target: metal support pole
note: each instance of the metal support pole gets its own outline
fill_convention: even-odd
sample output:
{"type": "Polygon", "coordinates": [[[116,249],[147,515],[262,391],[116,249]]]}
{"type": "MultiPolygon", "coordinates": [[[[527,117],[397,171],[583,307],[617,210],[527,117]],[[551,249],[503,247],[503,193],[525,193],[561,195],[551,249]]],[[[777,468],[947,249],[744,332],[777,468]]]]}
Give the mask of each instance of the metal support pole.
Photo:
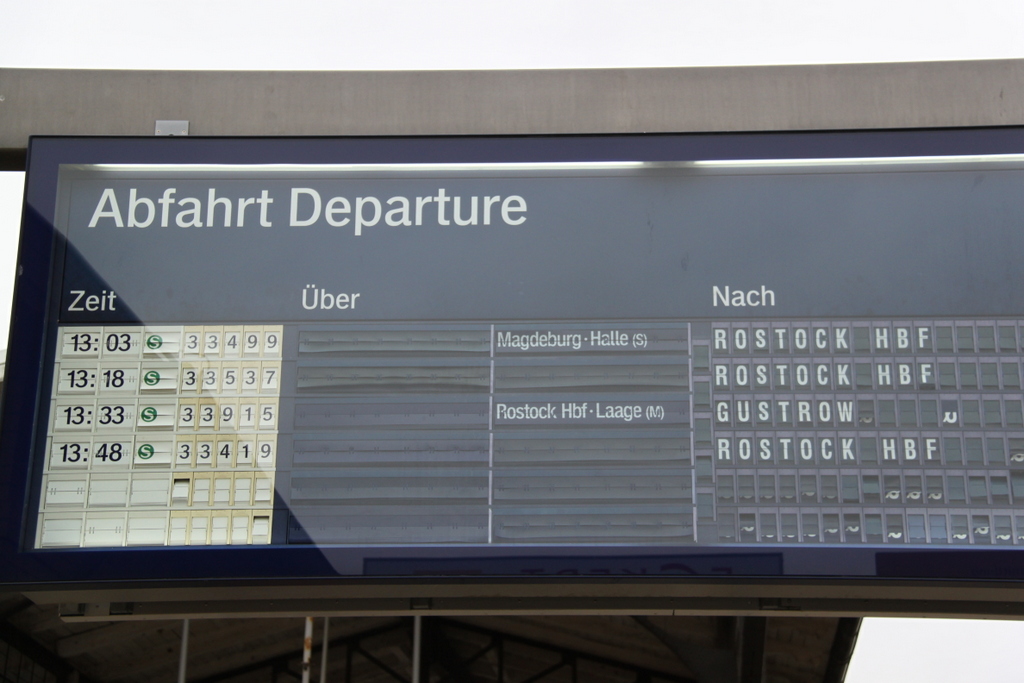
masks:
{"type": "Polygon", "coordinates": [[[737,661],[738,679],[739,683],[765,683],[765,645],[767,633],[767,617],[747,617],[739,618],[737,661]]]}
{"type": "Polygon", "coordinates": [[[187,618],[183,620],[183,626],[181,638],[180,656],[179,660],[178,683],[185,683],[186,679],[187,663],[190,623],[190,620],[187,618]]]}
{"type": "Polygon", "coordinates": [[[413,650],[412,673],[412,683],[420,683],[420,674],[422,635],[422,617],[418,615],[414,616],[413,631],[413,650]]]}
{"type": "Polygon", "coordinates": [[[504,638],[499,636],[498,645],[498,683],[505,683],[505,657],[504,638]]]}
{"type": "Polygon", "coordinates": [[[324,620],[322,646],[322,650],[320,676],[320,683],[326,683],[326,677],[328,658],[328,648],[329,642],[328,638],[329,628],[329,617],[325,617],[324,620]]]}
{"type": "Polygon", "coordinates": [[[313,621],[313,617],[305,617],[305,628],[303,645],[302,668],[302,683],[309,683],[310,679],[310,665],[312,649],[313,621]]]}

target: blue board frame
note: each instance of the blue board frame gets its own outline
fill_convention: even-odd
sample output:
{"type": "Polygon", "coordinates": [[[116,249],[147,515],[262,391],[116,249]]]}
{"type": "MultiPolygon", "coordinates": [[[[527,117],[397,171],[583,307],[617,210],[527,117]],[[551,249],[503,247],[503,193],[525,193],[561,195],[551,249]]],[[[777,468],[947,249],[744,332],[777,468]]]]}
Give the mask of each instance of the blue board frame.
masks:
{"type": "Polygon", "coordinates": [[[54,342],[57,299],[51,296],[60,246],[55,233],[58,168],[63,164],[212,164],[447,163],[730,160],[1024,154],[1024,128],[1011,127],[968,129],[609,136],[440,137],[394,138],[33,138],[30,147],[16,291],[4,391],[0,468],[7,474],[0,483],[0,583],[31,586],[79,583],[137,584],[153,581],[201,582],[406,579],[424,583],[460,580],[470,576],[512,578],[525,581],[566,575],[723,578],[723,572],[740,581],[772,578],[799,581],[808,575],[788,573],[786,567],[810,564],[820,568],[812,576],[817,580],[891,579],[910,580],[1019,580],[1024,578],[1024,556],[1016,549],[985,549],[789,547],[695,548],[667,555],[663,548],[595,549],[581,557],[577,550],[519,549],[498,554],[461,548],[381,548],[365,554],[364,574],[338,574],[338,558],[352,549],[303,547],[153,548],[30,550],[25,540],[31,515],[30,452],[40,437],[37,418],[46,348],[54,342]],[[848,575],[845,568],[867,560],[876,566],[874,577],[848,575]]]}

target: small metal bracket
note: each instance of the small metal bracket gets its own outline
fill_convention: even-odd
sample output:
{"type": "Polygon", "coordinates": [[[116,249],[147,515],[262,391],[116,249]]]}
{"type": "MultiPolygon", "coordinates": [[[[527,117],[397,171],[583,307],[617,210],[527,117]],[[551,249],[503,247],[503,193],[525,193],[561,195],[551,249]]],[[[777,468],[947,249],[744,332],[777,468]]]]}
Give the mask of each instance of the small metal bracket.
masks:
{"type": "Polygon", "coordinates": [[[155,126],[155,135],[160,136],[187,136],[189,133],[189,121],[185,120],[157,120],[155,126]]]}
{"type": "Polygon", "coordinates": [[[58,610],[59,615],[62,619],[109,617],[111,614],[111,607],[110,603],[61,603],[58,610]]]}

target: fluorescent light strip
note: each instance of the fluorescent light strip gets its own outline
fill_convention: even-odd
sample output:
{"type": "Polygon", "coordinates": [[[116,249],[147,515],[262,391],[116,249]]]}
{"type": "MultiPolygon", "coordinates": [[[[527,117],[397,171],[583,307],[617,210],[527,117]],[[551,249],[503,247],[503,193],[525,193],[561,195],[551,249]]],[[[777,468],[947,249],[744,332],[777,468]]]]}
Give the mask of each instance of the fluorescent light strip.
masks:
{"type": "Polygon", "coordinates": [[[731,168],[804,167],[905,165],[968,163],[1024,163],[1024,154],[994,154],[990,155],[964,155],[777,159],[709,160],[662,162],[629,161],[466,163],[378,164],[104,164],[82,165],[86,168],[107,171],[235,171],[244,170],[256,172],[369,172],[392,171],[421,172],[455,171],[506,170],[608,170],[654,168],[731,168]]]}
{"type": "Polygon", "coordinates": [[[496,170],[591,170],[640,168],[648,164],[640,161],[611,161],[607,162],[539,162],[477,163],[365,164],[104,164],[82,165],[86,168],[104,170],[206,170],[215,171],[222,170],[287,171],[389,171],[496,170]]]}
{"type": "Polygon", "coordinates": [[[723,168],[740,167],[774,167],[876,165],[956,163],[1013,162],[1024,162],[1024,154],[995,154],[991,155],[954,155],[932,156],[880,157],[825,158],[815,159],[759,159],[737,160],[702,160],[690,162],[697,167],[719,167],[723,168]]]}

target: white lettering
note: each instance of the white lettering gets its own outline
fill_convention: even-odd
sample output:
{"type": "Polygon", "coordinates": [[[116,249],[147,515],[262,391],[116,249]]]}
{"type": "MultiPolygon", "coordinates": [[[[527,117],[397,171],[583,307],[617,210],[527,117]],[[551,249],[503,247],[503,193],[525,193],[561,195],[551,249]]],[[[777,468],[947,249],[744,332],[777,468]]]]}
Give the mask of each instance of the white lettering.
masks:
{"type": "Polygon", "coordinates": [[[821,439],[820,451],[823,460],[831,460],[834,454],[833,449],[833,444],[832,440],[828,438],[821,439]]]}
{"type": "Polygon", "coordinates": [[[775,295],[773,291],[762,285],[760,290],[750,290],[745,292],[739,289],[732,289],[730,285],[723,288],[712,286],[712,300],[713,306],[723,305],[728,306],[746,307],[775,306],[775,295]]]}
{"type": "Polygon", "coordinates": [[[842,349],[849,350],[849,347],[847,338],[848,328],[835,328],[835,348],[838,350],[842,349]]]}
{"type": "Polygon", "coordinates": [[[904,456],[905,460],[917,460],[916,440],[912,438],[904,438],[904,456]]]}
{"type": "Polygon", "coordinates": [[[400,205],[396,208],[391,209],[386,213],[385,220],[388,226],[412,226],[410,214],[410,202],[408,198],[399,196],[389,198],[386,203],[389,207],[398,203],[400,205]]]}
{"type": "Polygon", "coordinates": [[[933,373],[932,364],[928,363],[923,363],[919,366],[920,374],[920,383],[926,385],[931,384],[933,373]]]}
{"type": "Polygon", "coordinates": [[[875,328],[875,344],[876,350],[889,348],[888,328],[875,328]]]}
{"type": "Polygon", "coordinates": [[[327,203],[325,213],[325,219],[327,223],[333,227],[342,227],[351,221],[348,217],[338,219],[338,215],[350,214],[351,210],[351,206],[347,198],[338,196],[333,198],[327,203]]]}
{"type": "Polygon", "coordinates": [[[896,346],[900,349],[906,349],[910,348],[910,342],[909,340],[910,332],[908,328],[895,328],[896,336],[896,346]]]}
{"type": "Polygon", "coordinates": [[[461,197],[454,197],[453,218],[455,223],[460,226],[473,225],[477,225],[477,215],[478,197],[474,196],[470,198],[470,216],[467,220],[462,218],[461,205],[461,197]]]}
{"type": "Polygon", "coordinates": [[[491,221],[491,208],[493,204],[500,202],[501,198],[500,196],[486,196],[484,200],[484,225],[490,225],[491,221]]]}
{"type": "Polygon", "coordinates": [[[813,444],[811,439],[805,438],[800,440],[800,455],[803,460],[813,460],[813,444]]]}
{"type": "Polygon", "coordinates": [[[928,349],[929,351],[931,347],[930,338],[930,329],[925,327],[917,328],[918,336],[918,342],[919,350],[923,350],[928,349]]]}
{"type": "Polygon", "coordinates": [[[789,447],[792,442],[792,438],[780,438],[779,442],[782,447],[782,460],[790,460],[789,447]]]}
{"type": "Polygon", "coordinates": [[[511,195],[502,202],[501,211],[503,221],[509,225],[519,225],[526,221],[526,216],[521,216],[517,218],[509,217],[513,213],[525,213],[528,209],[524,198],[517,195],[511,195]]]}
{"type": "Polygon", "coordinates": [[[719,460],[724,460],[731,461],[730,444],[729,439],[725,438],[719,438],[717,441],[717,454],[719,460]]]}
{"type": "MultiPolygon", "coordinates": [[[[161,206],[161,227],[168,227],[169,223],[169,206],[175,203],[173,196],[176,192],[176,188],[166,188],[161,197],[157,201],[161,206]]],[[[241,226],[241,219],[238,224],[241,226]]]]}
{"type": "Polygon", "coordinates": [[[375,197],[357,197],[355,205],[355,236],[361,236],[363,226],[370,227],[374,226],[379,222],[382,212],[382,208],[379,200],[375,197]],[[372,219],[368,220],[364,214],[364,208],[368,205],[373,206],[373,212],[372,219]]]}
{"type": "MultiPolygon", "coordinates": [[[[256,203],[256,198],[239,198],[238,202],[237,217],[237,227],[244,227],[245,211],[246,208],[256,203]]],[[[166,227],[166,206],[164,210],[163,226],[166,227]]],[[[157,200],[162,203],[163,200],[157,200]]]]}
{"type": "Polygon", "coordinates": [[[828,350],[828,334],[826,328],[817,328],[815,331],[815,345],[818,350],[828,350]]]}
{"type": "Polygon", "coordinates": [[[752,456],[752,443],[750,438],[740,438],[737,442],[737,450],[740,460],[750,460],[752,456]]]}
{"type": "Polygon", "coordinates": [[[803,328],[797,328],[794,333],[794,344],[798,350],[806,350],[808,346],[808,339],[807,330],[803,328]]]}
{"type": "Polygon", "coordinates": [[[155,217],[155,206],[152,200],[145,198],[137,198],[137,189],[131,187],[129,197],[128,227],[146,228],[151,224],[155,217]],[[138,221],[136,215],[137,209],[140,205],[145,206],[147,211],[147,218],[143,221],[138,221]]]}
{"type": "Polygon", "coordinates": [[[203,227],[201,216],[201,203],[199,199],[191,197],[182,199],[178,202],[179,206],[189,205],[191,208],[179,212],[176,217],[175,221],[178,227],[186,228],[193,227],[203,227]]]}
{"type": "Polygon", "coordinates": [[[854,438],[841,438],[842,446],[843,460],[855,460],[853,450],[853,446],[854,438]]]}
{"type": "Polygon", "coordinates": [[[255,202],[260,205],[260,223],[261,227],[272,227],[268,214],[269,205],[273,203],[273,199],[269,197],[269,190],[263,190],[260,196],[255,202]]]}
{"type": "Polygon", "coordinates": [[[113,189],[107,189],[104,190],[88,225],[89,228],[94,228],[100,218],[113,218],[116,227],[124,227],[124,224],[113,189]],[[105,208],[109,205],[109,209],[105,208]]]}
{"type": "Polygon", "coordinates": [[[317,191],[309,188],[292,188],[289,225],[295,227],[307,226],[312,225],[319,219],[321,211],[321,197],[317,191]],[[299,197],[303,195],[308,196],[312,201],[312,210],[307,219],[298,219],[299,197]]]}
{"type": "Polygon", "coordinates": [[[207,213],[207,217],[206,222],[208,226],[213,226],[215,222],[215,210],[218,205],[224,207],[224,227],[231,227],[232,204],[230,200],[224,197],[217,197],[215,189],[211,188],[208,192],[207,213]]]}
{"type": "Polygon", "coordinates": [[[438,206],[437,211],[437,220],[439,225],[446,226],[451,223],[445,218],[445,205],[451,198],[445,195],[445,188],[439,188],[436,197],[436,201],[438,206]]]}
{"type": "Polygon", "coordinates": [[[895,439],[891,438],[882,438],[883,456],[883,460],[897,460],[896,451],[896,446],[895,439]]]}

